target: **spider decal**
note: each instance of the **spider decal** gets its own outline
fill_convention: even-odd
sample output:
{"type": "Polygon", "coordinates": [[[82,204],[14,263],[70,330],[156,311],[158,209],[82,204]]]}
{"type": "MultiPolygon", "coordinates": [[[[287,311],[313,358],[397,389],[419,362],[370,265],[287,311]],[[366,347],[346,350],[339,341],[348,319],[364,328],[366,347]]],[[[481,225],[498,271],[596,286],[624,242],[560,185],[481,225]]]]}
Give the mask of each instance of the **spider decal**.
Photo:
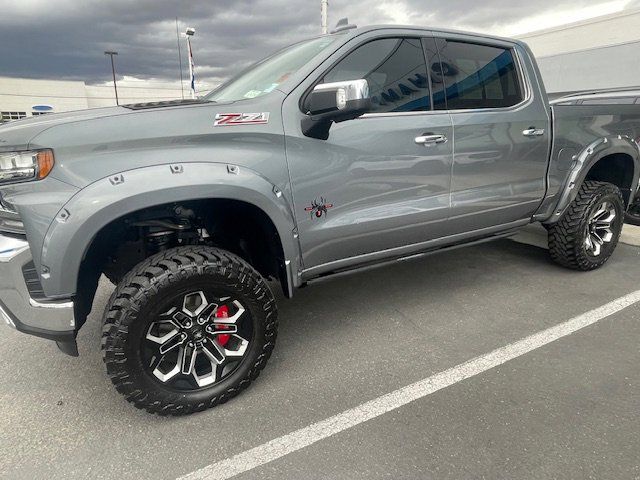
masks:
{"type": "Polygon", "coordinates": [[[320,200],[316,199],[312,202],[310,206],[305,207],[305,211],[310,213],[311,218],[315,217],[320,219],[323,215],[327,215],[329,209],[333,207],[333,204],[327,202],[327,201],[324,197],[320,197],[320,200]]]}

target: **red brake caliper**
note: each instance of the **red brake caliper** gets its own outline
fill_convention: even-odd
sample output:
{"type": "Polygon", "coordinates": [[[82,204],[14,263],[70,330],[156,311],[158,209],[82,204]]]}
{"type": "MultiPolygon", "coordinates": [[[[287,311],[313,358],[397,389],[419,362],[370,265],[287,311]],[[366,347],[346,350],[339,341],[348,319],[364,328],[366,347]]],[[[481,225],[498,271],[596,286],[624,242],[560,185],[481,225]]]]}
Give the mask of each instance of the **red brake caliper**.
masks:
{"type": "MultiPolygon", "coordinates": [[[[217,310],[215,314],[215,318],[229,318],[229,311],[227,305],[221,305],[217,310]]],[[[228,342],[230,338],[230,334],[216,334],[216,339],[219,344],[224,347],[228,342]]],[[[216,330],[225,330],[227,327],[224,325],[216,324],[216,330]]]]}

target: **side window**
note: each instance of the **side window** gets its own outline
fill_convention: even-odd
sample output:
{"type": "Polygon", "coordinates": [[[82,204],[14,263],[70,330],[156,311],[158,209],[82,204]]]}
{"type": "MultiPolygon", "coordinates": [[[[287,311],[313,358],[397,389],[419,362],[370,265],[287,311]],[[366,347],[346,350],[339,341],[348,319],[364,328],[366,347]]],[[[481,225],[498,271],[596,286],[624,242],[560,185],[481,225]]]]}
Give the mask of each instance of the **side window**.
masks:
{"type": "Polygon", "coordinates": [[[440,56],[442,72],[445,84],[447,104],[449,109],[503,108],[515,105],[521,102],[523,97],[515,60],[512,50],[503,48],[448,40],[440,43],[440,56]]]}
{"type": "Polygon", "coordinates": [[[384,38],[364,44],[349,54],[330,70],[323,78],[323,83],[362,79],[367,79],[373,104],[372,112],[402,112],[430,110],[430,98],[429,85],[422,46],[420,39],[408,38],[384,38]]]}

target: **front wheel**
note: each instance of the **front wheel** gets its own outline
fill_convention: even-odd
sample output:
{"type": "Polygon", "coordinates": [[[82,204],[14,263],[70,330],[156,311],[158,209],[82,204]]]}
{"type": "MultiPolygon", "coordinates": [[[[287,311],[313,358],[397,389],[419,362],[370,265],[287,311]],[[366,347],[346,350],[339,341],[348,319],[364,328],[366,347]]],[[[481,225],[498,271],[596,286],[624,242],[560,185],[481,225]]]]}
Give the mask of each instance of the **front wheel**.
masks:
{"type": "Polygon", "coordinates": [[[557,263],[568,268],[587,271],[600,267],[609,259],[616,247],[623,225],[624,205],[621,193],[618,187],[610,183],[594,181],[585,181],[581,187],[576,197],[559,221],[548,228],[550,257],[557,263]]]}
{"type": "Polygon", "coordinates": [[[102,342],[103,358],[109,375],[117,390],[136,406],[152,413],[182,415],[210,408],[224,402],[246,388],[265,366],[274,346],[277,332],[277,312],[273,295],[262,277],[249,265],[237,256],[223,250],[200,246],[190,246],[170,249],[151,257],[140,264],[124,277],[113,294],[106,308],[102,342]]]}

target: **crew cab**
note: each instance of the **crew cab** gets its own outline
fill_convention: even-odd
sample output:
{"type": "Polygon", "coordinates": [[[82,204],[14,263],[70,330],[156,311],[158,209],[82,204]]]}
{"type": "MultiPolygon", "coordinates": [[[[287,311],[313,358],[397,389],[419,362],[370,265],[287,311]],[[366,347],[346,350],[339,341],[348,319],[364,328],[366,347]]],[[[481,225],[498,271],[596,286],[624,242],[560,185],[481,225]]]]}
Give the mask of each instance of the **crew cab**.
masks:
{"type": "Polygon", "coordinates": [[[158,414],[184,415],[220,404],[246,388],[265,366],[275,344],[278,322],[271,280],[279,281],[285,297],[327,275],[508,236],[532,222],[541,222],[549,232],[549,256],[560,265],[577,270],[593,270],[606,262],[616,247],[625,212],[638,187],[640,149],[629,133],[640,125],[640,107],[636,104],[550,104],[530,48],[520,41],[477,34],[408,26],[380,26],[355,28],[345,24],[334,33],[298,42],[260,61],[201,99],[140,104],[58,114],[0,126],[0,314],[9,325],[23,332],[54,340],[64,352],[77,356],[76,335],[90,313],[99,278],[104,274],[117,286],[104,312],[102,350],[107,372],[117,389],[136,406],[158,414]]]}

